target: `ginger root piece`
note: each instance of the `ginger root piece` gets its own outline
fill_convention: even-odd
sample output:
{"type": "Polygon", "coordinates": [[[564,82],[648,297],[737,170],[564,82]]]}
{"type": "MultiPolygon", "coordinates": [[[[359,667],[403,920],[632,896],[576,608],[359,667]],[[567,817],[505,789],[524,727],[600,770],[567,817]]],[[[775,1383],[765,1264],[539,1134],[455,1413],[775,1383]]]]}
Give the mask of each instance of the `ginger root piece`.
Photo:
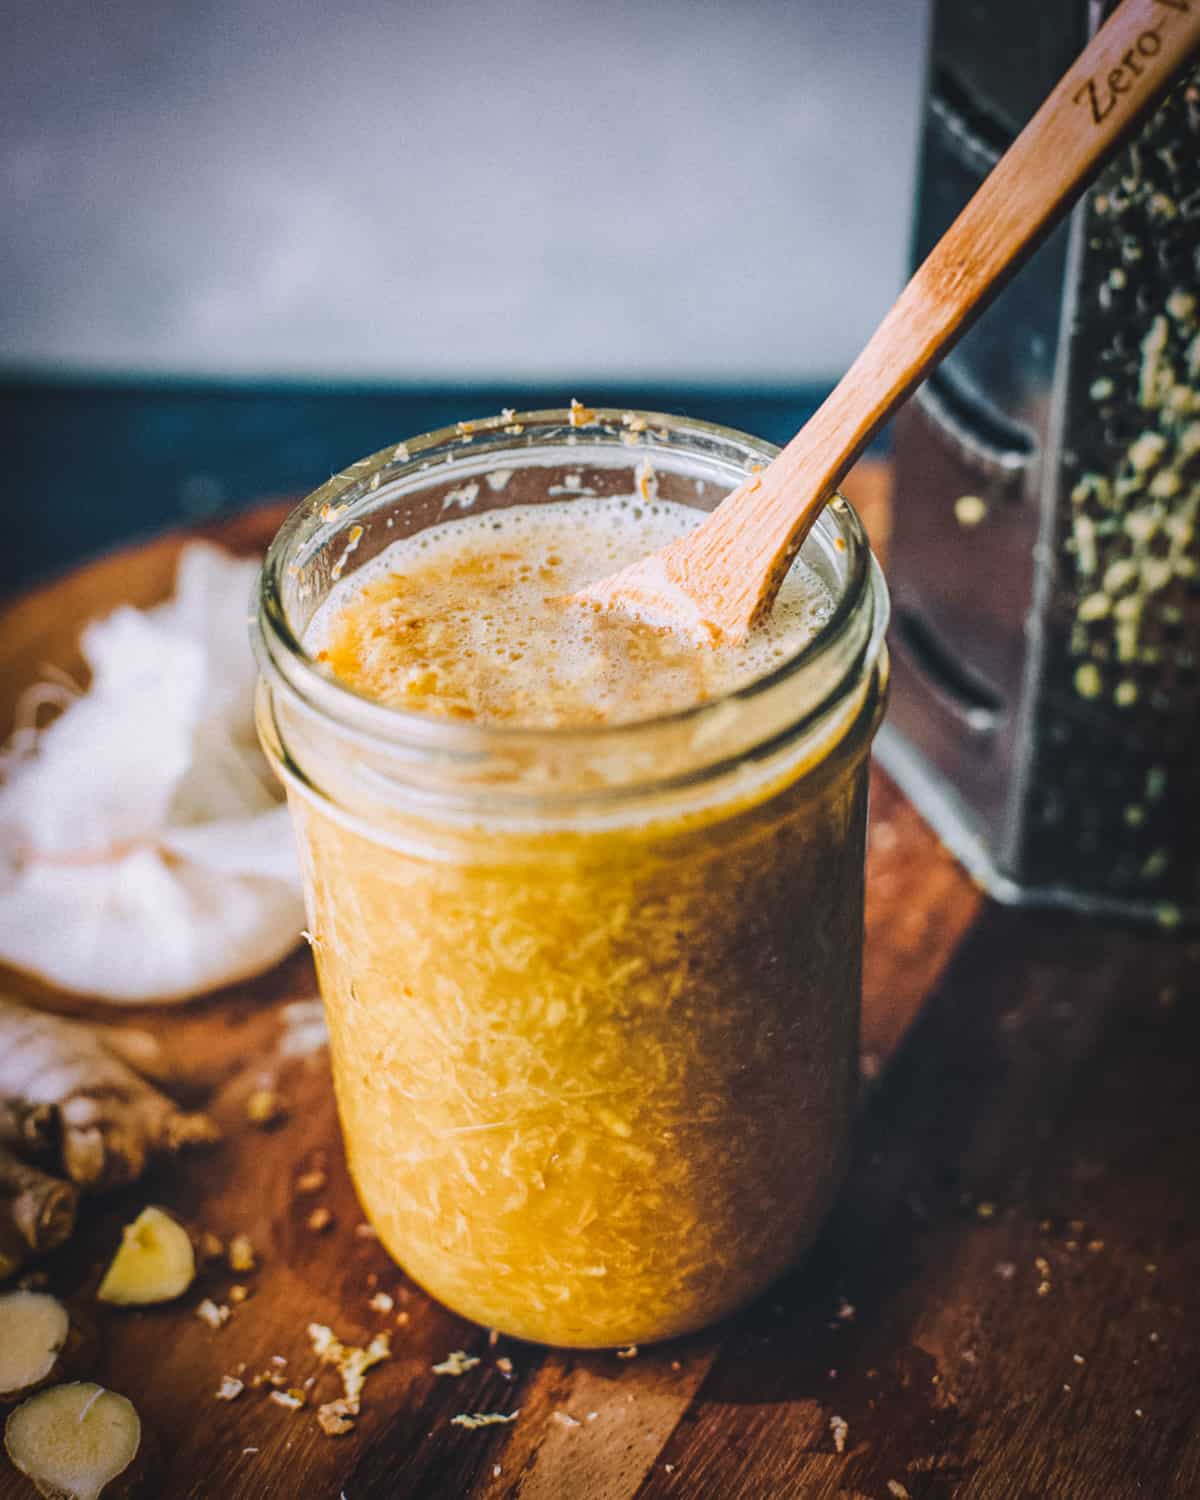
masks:
{"type": "Polygon", "coordinates": [[[14,1100],[0,1098],[0,1146],[16,1147],[29,1151],[45,1153],[52,1149],[54,1137],[54,1112],[49,1106],[27,1104],[14,1100]]]}
{"type": "Polygon", "coordinates": [[[149,1305],[173,1300],[189,1288],[196,1275],[195,1254],[191,1238],[183,1226],[160,1208],[149,1206],[123,1230],[122,1241],[97,1292],[97,1300],[118,1305],[149,1305]]]}
{"type": "Polygon", "coordinates": [[[11,1412],[5,1425],[4,1446],[13,1464],[28,1477],[45,1500],[129,1500],[145,1478],[146,1447],[140,1417],[128,1399],[91,1382],[76,1382],[45,1388],[11,1412]]]}
{"type": "Polygon", "coordinates": [[[205,1115],[184,1112],[122,1061],[92,1028],[35,1010],[0,995],[0,1281],[16,1273],[31,1255],[50,1251],[68,1239],[75,1225],[79,1187],[94,1190],[123,1185],[140,1177],[150,1157],[218,1140],[217,1126],[205,1115]],[[45,1159],[41,1166],[24,1159],[29,1156],[45,1159]],[[50,1174],[61,1170],[71,1181],[50,1174]]]}
{"type": "Polygon", "coordinates": [[[96,1190],[128,1184],[141,1176],[151,1155],[171,1154],[188,1146],[210,1144],[219,1138],[217,1127],[207,1115],[182,1111],[166,1096],[121,1060],[92,1028],[18,1004],[0,996],[0,1101],[4,1102],[3,1117],[21,1121],[35,1110],[51,1108],[57,1120],[60,1161],[70,1179],[85,1189],[96,1190]]]}
{"type": "MultiPolygon", "coordinates": [[[[0,1098],[0,1174],[7,1177],[7,1187],[0,1187],[0,1282],[16,1273],[25,1263],[32,1249],[27,1231],[32,1220],[35,1241],[41,1239],[43,1227],[48,1228],[53,1239],[52,1225],[62,1222],[70,1201],[69,1197],[60,1197],[56,1208],[53,1195],[48,1192],[39,1202],[36,1195],[25,1196],[29,1181],[23,1180],[24,1168],[14,1153],[21,1151],[40,1157],[48,1157],[54,1145],[56,1124],[53,1110],[46,1106],[28,1104],[0,1098]],[[46,1218],[40,1210],[44,1205],[46,1218]]],[[[59,1184],[66,1195],[75,1192],[65,1184],[59,1184]]]]}
{"type": "Polygon", "coordinates": [[[11,1224],[32,1252],[49,1252],[65,1242],[74,1230],[79,1190],[72,1184],[51,1176],[21,1159],[4,1146],[0,1146],[0,1218],[11,1224]]]}
{"type": "Polygon", "coordinates": [[[0,1281],[3,1281],[17,1273],[25,1263],[28,1256],[28,1246],[13,1224],[0,1215],[0,1281]]]}
{"type": "Polygon", "coordinates": [[[147,1031],[114,1024],[97,1027],[97,1035],[103,1046],[143,1077],[161,1089],[180,1082],[177,1064],[157,1037],[147,1031]]]}

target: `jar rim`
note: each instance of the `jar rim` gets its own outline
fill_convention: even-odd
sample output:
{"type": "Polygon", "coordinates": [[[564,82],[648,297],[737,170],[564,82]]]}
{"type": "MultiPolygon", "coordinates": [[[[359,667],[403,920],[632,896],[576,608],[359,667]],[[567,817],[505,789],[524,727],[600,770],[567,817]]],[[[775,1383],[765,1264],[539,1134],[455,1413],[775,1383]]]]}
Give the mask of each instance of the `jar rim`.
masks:
{"type": "MultiPolygon", "coordinates": [[[[271,686],[285,686],[307,709],[383,749],[409,747],[467,757],[506,747],[608,748],[676,729],[702,734],[704,724],[734,707],[749,706],[807,675],[818,677],[866,611],[871,621],[865,636],[835,677],[844,690],[857,676],[857,669],[880,648],[888,611],[886,587],[858,515],[839,492],[825,508],[817,526],[835,526],[847,568],[831,615],[808,642],[768,672],[702,702],[640,718],[583,726],[530,726],[469,722],[397,708],[367,697],[323,668],[307,650],[288,616],[285,581],[307,551],[329,544],[329,525],[348,532],[358,515],[371,509],[385,482],[449,477],[467,468],[483,472],[501,453],[508,468],[547,450],[592,444],[653,458],[686,452],[691,444],[723,453],[726,466],[740,456],[744,472],[779,453],[777,445],[720,424],[664,413],[603,408],[587,409],[585,422],[574,407],[514,412],[432,430],[359,460],[298,502],[269,546],[260,574],[251,632],[262,675],[271,686]],[[628,446],[631,431],[638,435],[637,447],[628,446]]],[[[835,689],[809,704],[791,726],[796,730],[814,722],[844,694],[835,689]]]]}

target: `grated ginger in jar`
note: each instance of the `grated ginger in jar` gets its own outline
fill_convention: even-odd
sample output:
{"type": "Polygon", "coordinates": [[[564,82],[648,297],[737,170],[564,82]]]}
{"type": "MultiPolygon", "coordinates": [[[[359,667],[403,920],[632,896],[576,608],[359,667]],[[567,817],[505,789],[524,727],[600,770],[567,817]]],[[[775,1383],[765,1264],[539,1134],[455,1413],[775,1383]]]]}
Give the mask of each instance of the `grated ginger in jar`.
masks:
{"type": "MultiPolygon", "coordinates": [[[[389,1251],[423,1287],[458,1312],[513,1336],[567,1346],[625,1346],[684,1333],[731,1313],[789,1267],[816,1234],[839,1178],[856,1085],[867,748],[880,708],[876,689],[834,736],[769,761],[769,771],[670,811],[645,803],[573,826],[518,818],[448,822],[429,837],[437,808],[372,820],[348,817],[304,788],[291,786],[348,1161],[365,1210],[389,1251]]],[[[739,649],[716,650],[567,602],[567,595],[696,524],[696,510],[628,497],[566,501],[457,518],[396,543],[333,589],[312,622],[304,644],[326,673],[368,697],[408,712],[485,724],[572,730],[643,719],[726,694],[791,658],[831,614],[827,588],[798,564],[770,621],[739,649]]]]}

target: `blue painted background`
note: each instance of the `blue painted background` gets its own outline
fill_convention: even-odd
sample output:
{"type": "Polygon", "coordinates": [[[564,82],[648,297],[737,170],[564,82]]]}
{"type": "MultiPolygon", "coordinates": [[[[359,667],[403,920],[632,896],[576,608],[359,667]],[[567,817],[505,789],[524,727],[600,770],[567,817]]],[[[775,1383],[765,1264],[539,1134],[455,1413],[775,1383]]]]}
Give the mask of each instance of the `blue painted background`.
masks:
{"type": "Polygon", "coordinates": [[[679,412],[746,430],[783,443],[818,404],[825,387],[808,385],[758,390],[592,383],[585,387],[452,385],[404,387],[117,380],[0,382],[0,446],[6,483],[5,547],[0,550],[0,596],[56,573],[75,561],[171,525],[211,518],[265,497],[303,494],[355,459],[396,441],[462,419],[493,414],[507,406],[533,408],[564,405],[573,394],[598,404],[679,412]]]}

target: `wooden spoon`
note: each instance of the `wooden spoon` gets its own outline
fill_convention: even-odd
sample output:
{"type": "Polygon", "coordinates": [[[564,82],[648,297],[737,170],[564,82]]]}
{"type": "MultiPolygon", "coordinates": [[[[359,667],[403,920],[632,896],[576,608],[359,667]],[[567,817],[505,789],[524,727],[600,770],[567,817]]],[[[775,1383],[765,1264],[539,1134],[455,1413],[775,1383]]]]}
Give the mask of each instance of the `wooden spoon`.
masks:
{"type": "Polygon", "coordinates": [[[691,533],[573,597],[594,606],[615,608],[709,638],[740,639],[769,611],[786,572],[826,501],[881,426],[1029,254],[1100,165],[1163,92],[1200,43],[1200,0],[1124,0],[1038,110],[916,273],[837,387],[803,428],[764,471],[745,480],[691,533]]]}

